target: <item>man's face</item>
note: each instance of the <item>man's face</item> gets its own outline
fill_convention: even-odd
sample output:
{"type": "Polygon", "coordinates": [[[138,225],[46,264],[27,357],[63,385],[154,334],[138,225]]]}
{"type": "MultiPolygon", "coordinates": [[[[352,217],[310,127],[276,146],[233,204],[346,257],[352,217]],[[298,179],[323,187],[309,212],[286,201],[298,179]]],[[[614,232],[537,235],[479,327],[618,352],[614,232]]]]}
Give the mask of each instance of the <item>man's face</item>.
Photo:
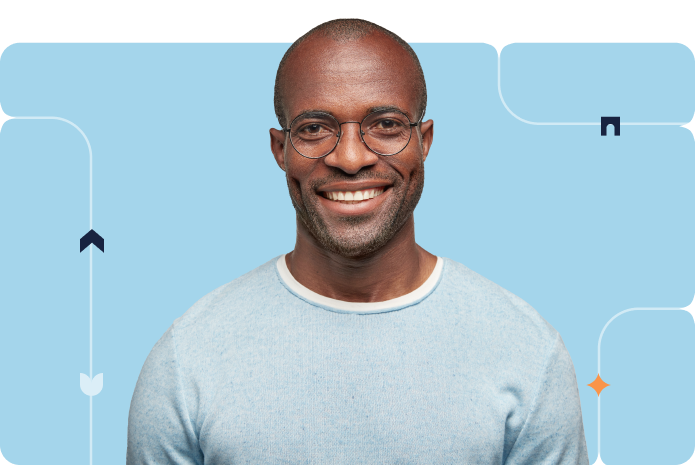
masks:
{"type": "MultiPolygon", "coordinates": [[[[412,129],[412,136],[406,148],[394,156],[382,156],[370,151],[360,138],[360,125],[351,123],[341,125],[342,135],[338,145],[328,156],[318,159],[308,159],[299,154],[290,143],[288,134],[271,128],[271,148],[280,167],[285,170],[290,195],[300,221],[317,241],[328,251],[347,257],[365,256],[381,248],[397,233],[410,217],[419,200],[424,184],[424,162],[432,141],[432,120],[412,129]],[[342,193],[355,195],[359,191],[364,198],[365,191],[376,196],[362,201],[331,200],[342,193]]],[[[308,111],[322,111],[333,115],[339,123],[350,121],[359,122],[376,107],[394,107],[407,115],[413,123],[422,117],[417,113],[419,101],[415,67],[406,51],[392,40],[381,34],[376,33],[356,41],[341,43],[315,36],[302,43],[287,62],[285,70],[284,107],[288,125],[298,115],[308,111]]]]}

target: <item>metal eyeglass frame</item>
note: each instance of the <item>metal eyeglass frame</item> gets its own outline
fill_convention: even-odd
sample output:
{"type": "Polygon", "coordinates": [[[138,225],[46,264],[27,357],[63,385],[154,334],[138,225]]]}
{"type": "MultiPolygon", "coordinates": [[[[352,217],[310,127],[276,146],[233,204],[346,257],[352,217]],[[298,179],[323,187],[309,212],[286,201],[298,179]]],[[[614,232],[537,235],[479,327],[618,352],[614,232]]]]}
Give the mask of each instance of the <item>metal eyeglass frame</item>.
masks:
{"type": "Polygon", "coordinates": [[[360,138],[366,147],[375,154],[383,156],[392,156],[404,151],[412,137],[412,128],[420,124],[425,113],[424,110],[419,120],[415,123],[411,123],[409,117],[403,112],[393,109],[395,110],[383,110],[375,111],[366,115],[361,122],[353,121],[348,121],[341,123],[333,116],[331,114],[322,112],[312,112],[312,114],[316,114],[325,115],[333,119],[341,130],[336,134],[337,140],[333,148],[325,154],[319,157],[309,157],[301,153],[294,145],[290,132],[292,126],[297,119],[305,115],[307,113],[303,113],[295,117],[290,124],[288,128],[282,128],[283,132],[287,132],[292,146],[297,153],[306,158],[311,159],[318,159],[326,157],[335,150],[341,140],[342,134],[342,124],[355,123],[360,125],[360,138]],[[362,123],[369,117],[375,113],[379,113],[381,112],[397,112],[405,116],[409,123],[410,131],[408,140],[402,149],[392,154],[383,154],[376,151],[369,146],[364,140],[365,133],[362,130],[362,123]]]}

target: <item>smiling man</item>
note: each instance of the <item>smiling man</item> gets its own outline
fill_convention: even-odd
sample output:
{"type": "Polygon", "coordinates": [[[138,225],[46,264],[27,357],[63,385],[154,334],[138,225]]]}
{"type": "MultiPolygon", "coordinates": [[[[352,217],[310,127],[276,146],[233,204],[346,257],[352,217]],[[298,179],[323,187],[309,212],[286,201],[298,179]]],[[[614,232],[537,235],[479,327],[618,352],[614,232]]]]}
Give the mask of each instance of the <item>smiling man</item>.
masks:
{"type": "Polygon", "coordinates": [[[589,464],[574,368],[560,335],[526,302],[457,262],[433,255],[416,244],[413,213],[424,188],[424,164],[433,141],[433,120],[423,121],[427,98],[424,75],[414,52],[401,38],[378,26],[362,20],[335,20],[316,27],[295,42],[281,60],[276,79],[275,110],[282,129],[270,129],[271,150],[286,179],[297,218],[297,236],[294,250],[209,293],[173,323],[149,354],[136,385],[129,414],[127,464],[388,464],[589,464]]]}

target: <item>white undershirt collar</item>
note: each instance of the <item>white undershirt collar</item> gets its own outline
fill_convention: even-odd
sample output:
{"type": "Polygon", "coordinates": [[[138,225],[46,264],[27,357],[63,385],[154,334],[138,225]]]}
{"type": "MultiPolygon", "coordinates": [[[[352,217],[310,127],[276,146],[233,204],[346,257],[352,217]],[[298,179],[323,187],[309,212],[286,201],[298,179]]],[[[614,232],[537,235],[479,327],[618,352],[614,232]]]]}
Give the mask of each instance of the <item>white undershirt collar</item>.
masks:
{"type": "Polygon", "coordinates": [[[334,311],[345,313],[377,313],[396,310],[416,304],[425,298],[434,290],[441,279],[444,261],[441,257],[437,257],[437,262],[433,271],[426,281],[419,287],[408,294],[382,302],[349,302],[330,298],[319,294],[305,287],[294,278],[287,267],[285,254],[277,258],[276,267],[281,281],[288,289],[293,294],[309,303],[334,311]]]}

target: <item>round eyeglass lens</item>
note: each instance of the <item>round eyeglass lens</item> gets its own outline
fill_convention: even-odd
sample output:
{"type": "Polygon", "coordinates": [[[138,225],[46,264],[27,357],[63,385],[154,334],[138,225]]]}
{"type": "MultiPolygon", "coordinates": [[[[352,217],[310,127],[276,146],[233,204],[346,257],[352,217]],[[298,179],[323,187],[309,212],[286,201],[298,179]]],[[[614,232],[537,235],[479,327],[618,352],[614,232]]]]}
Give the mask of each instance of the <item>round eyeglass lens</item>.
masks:
{"type": "Polygon", "coordinates": [[[334,149],[339,140],[338,135],[340,131],[340,127],[337,121],[332,116],[325,114],[305,114],[297,117],[292,123],[290,129],[290,140],[294,148],[302,155],[308,158],[320,158],[326,155],[334,149]]]}
{"type": "Polygon", "coordinates": [[[370,149],[379,154],[384,155],[393,155],[400,152],[408,145],[411,135],[411,129],[410,120],[402,113],[395,111],[382,111],[369,114],[363,121],[361,125],[364,141],[370,149]]]}
{"type": "MultiPolygon", "coordinates": [[[[300,154],[308,158],[321,158],[329,154],[339,143],[341,132],[341,126],[333,116],[325,113],[306,113],[298,116],[292,123],[289,130],[291,144],[300,154]]],[[[410,121],[406,115],[398,111],[380,111],[368,114],[360,124],[362,139],[369,149],[378,154],[386,156],[394,155],[402,151],[408,144],[412,134],[410,121]]]]}

